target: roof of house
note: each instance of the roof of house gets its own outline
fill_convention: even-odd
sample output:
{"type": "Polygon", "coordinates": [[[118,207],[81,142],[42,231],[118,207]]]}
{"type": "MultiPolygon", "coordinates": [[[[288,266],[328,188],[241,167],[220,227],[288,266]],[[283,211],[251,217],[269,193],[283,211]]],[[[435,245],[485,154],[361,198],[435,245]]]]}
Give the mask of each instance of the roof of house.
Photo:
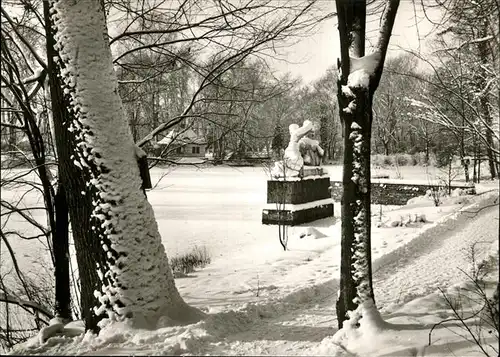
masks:
{"type": "Polygon", "coordinates": [[[179,145],[187,145],[189,144],[202,145],[206,144],[206,140],[201,136],[197,135],[192,129],[189,128],[181,131],[174,129],[169,132],[163,139],[158,142],[159,145],[168,145],[172,144],[179,145]]]}

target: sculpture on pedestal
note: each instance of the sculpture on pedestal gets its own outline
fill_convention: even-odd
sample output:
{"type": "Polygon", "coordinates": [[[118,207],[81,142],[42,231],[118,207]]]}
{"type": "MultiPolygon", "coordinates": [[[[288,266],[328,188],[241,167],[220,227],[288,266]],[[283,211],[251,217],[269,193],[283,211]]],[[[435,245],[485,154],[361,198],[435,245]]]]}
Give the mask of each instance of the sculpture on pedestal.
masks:
{"type": "Polygon", "coordinates": [[[307,119],[300,128],[297,124],[292,124],[289,126],[290,136],[290,141],[284,153],[283,160],[276,162],[272,170],[272,177],[291,177],[299,175],[304,166],[320,166],[324,151],[319,145],[318,141],[306,136],[309,134],[314,134],[313,123],[307,119]]]}

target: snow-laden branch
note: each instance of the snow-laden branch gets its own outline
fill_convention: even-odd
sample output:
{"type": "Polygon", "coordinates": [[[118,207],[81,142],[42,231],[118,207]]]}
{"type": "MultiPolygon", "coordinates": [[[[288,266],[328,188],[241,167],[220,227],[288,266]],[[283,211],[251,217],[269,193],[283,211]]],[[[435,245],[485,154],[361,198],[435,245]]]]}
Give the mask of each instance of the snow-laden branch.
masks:
{"type": "Polygon", "coordinates": [[[370,84],[373,91],[377,88],[381,78],[383,70],[385,59],[393,28],[395,21],[396,16],[399,6],[400,0],[387,0],[383,14],[381,20],[381,26],[380,26],[378,42],[376,46],[376,52],[380,53],[374,76],[373,82],[370,84]]]}
{"type": "Polygon", "coordinates": [[[46,70],[44,69],[36,69],[34,72],[34,74],[22,80],[23,85],[24,84],[29,84],[38,81],[43,81],[43,78],[44,80],[46,74],[46,70]]]}
{"type": "Polygon", "coordinates": [[[457,46],[448,47],[440,49],[433,52],[435,53],[439,52],[455,50],[459,50],[466,46],[490,41],[494,39],[494,35],[490,35],[488,36],[487,36],[475,39],[468,40],[462,43],[457,46]]]}
{"type": "Polygon", "coordinates": [[[9,295],[3,292],[0,292],[0,301],[3,302],[17,305],[26,309],[31,309],[35,312],[41,313],[41,314],[45,315],[48,319],[52,319],[54,317],[52,313],[40,304],[33,301],[25,300],[12,295],[9,295]]]}
{"type": "MultiPolygon", "coordinates": [[[[437,80],[437,83],[427,79],[423,76],[415,74],[402,73],[398,73],[399,75],[412,77],[417,79],[432,86],[440,91],[444,91],[454,97],[460,100],[474,115],[488,131],[492,132],[495,137],[499,135],[496,130],[487,123],[483,115],[479,112],[474,103],[469,100],[463,95],[455,90],[446,83],[439,70],[431,61],[425,58],[420,54],[410,50],[406,50],[406,51],[419,59],[423,61],[432,68],[434,74],[437,80]]],[[[475,127],[473,123],[466,117],[462,116],[468,123],[472,123],[471,125],[475,127]]],[[[451,104],[449,100],[447,104],[451,104]]]]}
{"type": "MultiPolygon", "coordinates": [[[[20,130],[24,130],[25,129],[24,127],[9,123],[3,122],[4,121],[0,122],[0,126],[8,127],[11,128],[20,130]]],[[[4,111],[4,108],[2,108],[2,111],[4,111]]]]}
{"type": "MultiPolygon", "coordinates": [[[[473,122],[466,116],[462,116],[466,125],[461,126],[455,123],[449,116],[445,114],[431,98],[425,96],[425,98],[430,104],[409,98],[404,99],[410,101],[410,105],[427,111],[428,115],[419,115],[417,117],[428,122],[439,125],[454,132],[458,130],[466,130],[477,135],[488,147],[489,145],[486,136],[477,124],[473,122]]],[[[497,142],[500,141],[500,137],[498,131],[494,127],[487,124],[480,115],[479,118],[478,116],[479,125],[492,134],[492,135],[497,142]]],[[[491,149],[496,155],[500,154],[500,150],[493,146],[491,149]]]]}
{"type": "Polygon", "coordinates": [[[378,42],[376,46],[377,50],[384,54],[387,52],[388,47],[391,36],[394,23],[397,12],[399,6],[400,0],[387,0],[386,6],[381,20],[381,26],[380,26],[378,42]]]}

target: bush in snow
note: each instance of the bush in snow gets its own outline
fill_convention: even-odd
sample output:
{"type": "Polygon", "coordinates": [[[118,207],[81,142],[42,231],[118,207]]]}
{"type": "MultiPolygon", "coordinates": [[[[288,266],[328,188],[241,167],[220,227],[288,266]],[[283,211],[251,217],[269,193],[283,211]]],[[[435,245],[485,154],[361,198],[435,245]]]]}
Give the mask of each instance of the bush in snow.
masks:
{"type": "Polygon", "coordinates": [[[412,154],[406,154],[402,153],[387,155],[379,154],[375,154],[371,156],[371,161],[374,166],[379,167],[402,166],[426,166],[430,165],[435,166],[436,164],[436,156],[433,154],[429,155],[428,161],[425,152],[419,152],[412,154]]]}
{"type": "Polygon", "coordinates": [[[373,155],[371,155],[371,162],[374,166],[378,167],[382,167],[391,166],[393,163],[393,159],[391,155],[375,154],[373,155]]]}
{"type": "Polygon", "coordinates": [[[428,166],[429,164],[425,153],[423,152],[417,152],[412,155],[412,157],[415,163],[414,165],[424,166],[428,166]]]}
{"type": "Polygon", "coordinates": [[[171,258],[170,260],[170,264],[175,276],[180,278],[184,274],[188,274],[192,272],[197,268],[200,267],[202,268],[211,263],[211,258],[206,247],[205,246],[201,247],[195,246],[191,251],[185,254],[171,258]]]}
{"type": "Polygon", "coordinates": [[[414,161],[411,155],[407,154],[397,154],[395,155],[395,159],[394,161],[396,165],[401,166],[405,166],[414,165],[414,161]]]}
{"type": "Polygon", "coordinates": [[[402,216],[397,220],[392,221],[390,224],[391,227],[406,227],[410,226],[415,223],[426,223],[427,221],[426,216],[423,214],[409,214],[406,216],[402,216]]]}
{"type": "Polygon", "coordinates": [[[436,207],[440,206],[442,203],[442,197],[446,195],[445,191],[442,189],[434,189],[430,190],[427,190],[426,195],[427,197],[431,197],[436,207]]]}

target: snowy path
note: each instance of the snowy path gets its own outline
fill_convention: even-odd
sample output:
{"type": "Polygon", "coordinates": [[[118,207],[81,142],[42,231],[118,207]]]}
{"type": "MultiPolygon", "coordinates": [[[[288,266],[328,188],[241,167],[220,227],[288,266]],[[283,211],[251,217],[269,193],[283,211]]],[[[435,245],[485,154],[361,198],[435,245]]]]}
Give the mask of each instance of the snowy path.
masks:
{"type": "Polygon", "coordinates": [[[460,269],[468,271],[470,264],[470,248],[475,242],[476,259],[481,259],[494,241],[498,239],[498,232],[499,206],[487,207],[493,204],[494,197],[482,202],[481,206],[483,210],[477,213],[479,207],[472,208],[461,213],[453,220],[425,232],[417,239],[393,253],[398,255],[398,260],[390,262],[385,259],[381,259],[374,264],[374,277],[375,295],[378,300],[378,305],[381,310],[390,310],[390,304],[401,304],[409,301],[418,296],[422,296],[434,291],[439,287],[443,288],[463,281],[465,277],[460,269]],[[401,294],[394,294],[398,289],[401,294]]]}
{"type": "MultiPolygon", "coordinates": [[[[435,290],[439,287],[444,288],[464,280],[464,275],[458,268],[468,269],[467,250],[473,243],[478,242],[477,247],[478,258],[498,239],[498,226],[499,212],[498,205],[487,207],[493,203],[494,197],[484,201],[478,206],[461,213],[454,219],[429,229],[408,244],[374,262],[374,278],[375,294],[379,308],[386,313],[396,304],[401,304],[435,290]]],[[[323,286],[331,293],[321,295],[309,302],[299,310],[293,310],[276,317],[260,320],[248,327],[248,330],[229,335],[221,342],[204,349],[200,349],[200,353],[231,355],[300,355],[315,354],[314,350],[322,339],[334,333],[336,329],[336,320],[335,305],[337,280],[332,280],[323,286]]]]}
{"type": "MultiPolygon", "coordinates": [[[[277,289],[264,293],[257,304],[253,301],[241,302],[214,313],[210,313],[204,321],[193,325],[168,327],[152,331],[136,330],[116,324],[98,336],[82,335],[72,340],[65,337],[55,337],[48,340],[46,344],[39,346],[37,342],[21,354],[42,354],[83,355],[244,355],[317,355],[324,352],[324,339],[335,334],[337,326],[335,306],[338,288],[338,248],[334,245],[329,249],[323,252],[308,264],[290,268],[288,275],[274,277],[285,286],[294,289],[277,289]],[[297,275],[308,280],[291,279],[297,275]]],[[[499,205],[490,206],[498,196],[497,190],[475,201],[480,202],[469,206],[462,212],[452,213],[435,224],[421,227],[417,236],[407,237],[406,244],[382,255],[374,261],[374,282],[377,304],[386,318],[399,317],[399,305],[440,288],[445,288],[465,280],[460,268],[468,270],[467,248],[476,242],[481,242],[477,247],[478,260],[498,243],[499,205]]],[[[399,239],[389,229],[378,236],[381,242],[399,239]]],[[[421,345],[421,335],[416,343],[421,345]]]]}

